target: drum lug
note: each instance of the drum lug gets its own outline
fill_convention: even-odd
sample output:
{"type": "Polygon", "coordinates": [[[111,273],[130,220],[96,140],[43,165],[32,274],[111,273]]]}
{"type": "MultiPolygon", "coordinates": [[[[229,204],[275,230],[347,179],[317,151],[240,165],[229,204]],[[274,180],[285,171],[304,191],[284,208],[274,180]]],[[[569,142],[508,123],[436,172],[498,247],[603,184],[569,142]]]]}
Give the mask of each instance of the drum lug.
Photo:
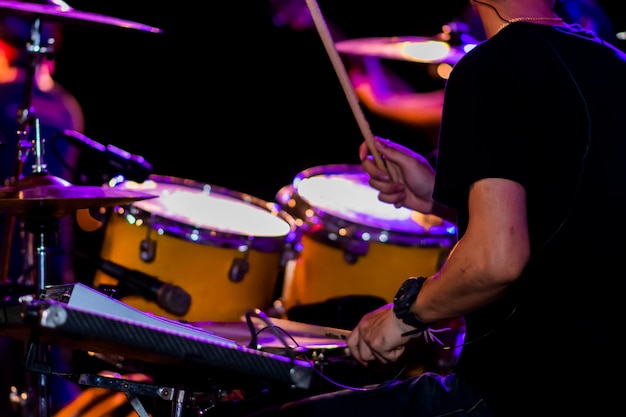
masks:
{"type": "Polygon", "coordinates": [[[345,252],[344,253],[344,259],[348,264],[352,265],[356,263],[358,261],[359,255],[347,251],[345,252]]]}
{"type": "Polygon", "coordinates": [[[368,253],[369,247],[369,243],[362,241],[352,239],[347,242],[344,246],[344,260],[349,264],[355,264],[358,260],[360,256],[364,256],[368,253]]]}
{"type": "Polygon", "coordinates": [[[157,241],[147,238],[140,241],[140,258],[143,262],[150,263],[154,261],[156,256],[156,251],[157,241]]]}
{"type": "Polygon", "coordinates": [[[233,282],[241,282],[249,269],[249,264],[247,260],[247,251],[243,258],[237,258],[233,259],[233,261],[229,270],[229,280],[233,282]]]}
{"type": "Polygon", "coordinates": [[[301,247],[298,248],[291,245],[287,245],[284,249],[281,255],[280,263],[280,267],[285,267],[289,262],[297,259],[302,249],[301,247]]]}

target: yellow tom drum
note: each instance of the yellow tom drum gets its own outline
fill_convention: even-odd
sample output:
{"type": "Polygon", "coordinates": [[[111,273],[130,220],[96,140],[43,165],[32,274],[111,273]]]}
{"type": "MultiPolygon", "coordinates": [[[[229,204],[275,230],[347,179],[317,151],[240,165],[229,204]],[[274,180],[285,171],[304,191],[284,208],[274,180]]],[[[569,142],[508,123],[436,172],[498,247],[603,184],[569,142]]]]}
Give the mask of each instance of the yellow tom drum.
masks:
{"type": "MultiPolygon", "coordinates": [[[[121,297],[122,301],[140,310],[170,318],[191,321],[236,321],[250,309],[265,309],[271,306],[276,294],[278,278],[282,275],[285,261],[297,236],[295,219],[274,202],[270,203],[246,194],[213,185],[180,178],[154,175],[141,184],[130,181],[120,183],[115,187],[155,194],[156,198],[144,200],[125,206],[116,207],[106,221],[104,238],[100,255],[102,259],[139,271],[181,288],[191,295],[191,305],[184,317],[176,316],[164,310],[153,301],[139,294],[121,297]]],[[[118,280],[99,270],[94,276],[94,287],[120,284],[118,280]]]]}
{"type": "Polygon", "coordinates": [[[359,165],[340,164],[313,167],[299,173],[290,185],[281,188],[277,194],[277,200],[281,207],[295,218],[299,229],[301,247],[285,271],[282,292],[283,307],[287,310],[293,306],[324,301],[334,297],[352,295],[374,295],[390,302],[403,281],[410,276],[431,275],[440,268],[456,239],[456,226],[436,216],[424,214],[404,208],[399,208],[378,200],[378,191],[368,184],[368,176],[359,165]]]}

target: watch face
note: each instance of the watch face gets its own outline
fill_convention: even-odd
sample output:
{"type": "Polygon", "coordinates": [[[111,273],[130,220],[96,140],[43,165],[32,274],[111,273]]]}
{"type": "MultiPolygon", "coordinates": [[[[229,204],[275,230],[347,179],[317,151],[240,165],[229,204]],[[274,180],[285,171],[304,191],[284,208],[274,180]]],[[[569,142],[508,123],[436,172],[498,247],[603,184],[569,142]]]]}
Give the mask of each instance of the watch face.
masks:
{"type": "Polygon", "coordinates": [[[397,303],[402,304],[406,303],[406,302],[409,297],[411,292],[411,288],[406,284],[401,287],[401,288],[397,297],[397,303]]]}
{"type": "Polygon", "coordinates": [[[418,279],[410,279],[406,281],[405,282],[402,288],[403,292],[402,296],[405,298],[409,297],[414,294],[416,294],[419,290],[420,286],[417,280],[418,279]]]}
{"type": "Polygon", "coordinates": [[[424,329],[430,326],[418,320],[410,310],[411,306],[416,300],[423,283],[427,279],[424,277],[417,278],[410,278],[404,282],[398,291],[394,300],[394,314],[405,323],[419,329],[424,329]]]}
{"type": "Polygon", "coordinates": [[[394,298],[394,303],[397,303],[402,301],[405,296],[406,292],[406,288],[404,282],[401,287],[398,290],[394,298]]]}

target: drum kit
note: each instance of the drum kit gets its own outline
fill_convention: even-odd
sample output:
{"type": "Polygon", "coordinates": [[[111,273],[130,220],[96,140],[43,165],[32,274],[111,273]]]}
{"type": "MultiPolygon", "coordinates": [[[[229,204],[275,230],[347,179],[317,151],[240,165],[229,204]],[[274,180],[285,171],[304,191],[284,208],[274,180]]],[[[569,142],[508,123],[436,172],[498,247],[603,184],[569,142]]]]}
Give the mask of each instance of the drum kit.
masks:
{"type": "MultiPolygon", "coordinates": [[[[290,308],[348,295],[374,295],[389,302],[398,284],[379,279],[383,273],[403,276],[434,273],[440,266],[455,236],[455,227],[441,219],[404,209],[396,209],[378,201],[360,166],[344,165],[320,166],[303,171],[276,194],[277,202],[267,202],[250,195],[182,178],[152,175],[143,182],[122,181],[101,186],[77,186],[47,172],[38,121],[31,107],[33,76],[43,55],[50,53],[53,42],[42,42],[40,28],[43,22],[112,27],[161,34],[161,29],[130,21],[76,10],[59,0],[43,4],[0,0],[0,12],[32,19],[31,40],[26,46],[30,61],[23,103],[17,114],[19,126],[12,178],[0,190],[0,213],[6,214],[0,266],[6,276],[15,221],[22,221],[33,240],[30,254],[34,260],[34,285],[35,299],[51,285],[49,253],[62,217],[85,210],[114,208],[107,220],[100,258],[123,271],[116,277],[103,270],[96,272],[93,284],[103,289],[119,289],[118,298],[142,312],[198,324],[199,328],[230,338],[234,330],[239,340],[246,335],[240,319],[252,308],[268,308],[286,314],[290,308]],[[123,277],[131,276],[150,292],[158,292],[171,282],[181,286],[187,293],[201,298],[182,312],[173,312],[146,295],[146,291],[124,293],[123,277]],[[35,160],[32,172],[24,176],[23,166],[31,153],[35,160]]],[[[449,33],[432,39],[411,37],[356,39],[336,43],[340,53],[419,62],[453,64],[472,46],[472,42],[452,41],[449,33]]],[[[311,333],[294,322],[285,321],[280,324],[301,335],[300,344],[315,349],[345,351],[345,342],[311,333]]],[[[32,388],[36,395],[22,415],[46,417],[50,414],[48,375],[43,371],[32,388]]],[[[46,365],[50,362],[46,345],[29,339],[29,350],[35,349],[37,362],[46,365]]]]}

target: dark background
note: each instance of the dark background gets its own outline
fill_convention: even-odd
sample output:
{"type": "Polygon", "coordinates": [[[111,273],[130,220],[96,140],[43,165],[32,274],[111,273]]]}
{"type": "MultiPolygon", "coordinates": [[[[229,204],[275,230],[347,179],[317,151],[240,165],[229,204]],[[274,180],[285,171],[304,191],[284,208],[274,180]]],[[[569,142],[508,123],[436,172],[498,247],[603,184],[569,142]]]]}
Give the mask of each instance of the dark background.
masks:
{"type": "MultiPolygon", "coordinates": [[[[272,25],[269,3],[264,0],[238,0],[202,3],[189,1],[139,0],[73,0],[68,2],[74,9],[140,23],[164,29],[163,35],[109,25],[66,22],[60,50],[57,57],[57,79],[78,98],[84,108],[87,136],[104,144],[111,144],[143,157],[153,165],[155,173],[210,183],[270,200],[301,171],[318,165],[358,163],[358,147],[363,138],[321,41],[316,31],[300,32],[272,25]]],[[[373,5],[351,0],[323,1],[319,3],[325,19],[334,21],[351,37],[408,35],[429,36],[439,33],[442,26],[460,14],[467,1],[412,1],[389,0],[373,5]]],[[[390,126],[371,117],[372,133],[411,142],[414,134],[417,148],[420,134],[390,126]]],[[[600,1],[614,21],[617,31],[626,29],[618,10],[619,2],[600,1]]],[[[421,64],[397,63],[403,71],[419,74],[421,64]]]]}
{"type": "MultiPolygon", "coordinates": [[[[316,31],[298,32],[272,24],[269,3],[263,0],[243,0],[209,3],[202,7],[196,2],[96,0],[74,0],[69,4],[76,9],[141,23],[163,29],[162,35],[113,26],[67,24],[64,29],[63,46],[57,58],[57,79],[82,102],[86,120],[86,135],[104,144],[113,144],[132,153],[142,155],[153,165],[155,173],[207,182],[272,201],[279,189],[290,182],[298,172],[317,165],[358,163],[358,148],[362,137],[319,36],[316,31]]],[[[430,36],[440,32],[442,24],[450,21],[465,4],[464,0],[449,2],[459,6],[430,11],[418,2],[408,7],[405,1],[387,1],[383,7],[364,9],[363,2],[344,0],[323,11],[327,20],[332,18],[354,37],[414,34],[430,36]]],[[[376,130],[376,120],[371,120],[373,133],[385,136],[387,131],[376,130]]],[[[408,71],[419,65],[405,63],[408,71]]]]}

